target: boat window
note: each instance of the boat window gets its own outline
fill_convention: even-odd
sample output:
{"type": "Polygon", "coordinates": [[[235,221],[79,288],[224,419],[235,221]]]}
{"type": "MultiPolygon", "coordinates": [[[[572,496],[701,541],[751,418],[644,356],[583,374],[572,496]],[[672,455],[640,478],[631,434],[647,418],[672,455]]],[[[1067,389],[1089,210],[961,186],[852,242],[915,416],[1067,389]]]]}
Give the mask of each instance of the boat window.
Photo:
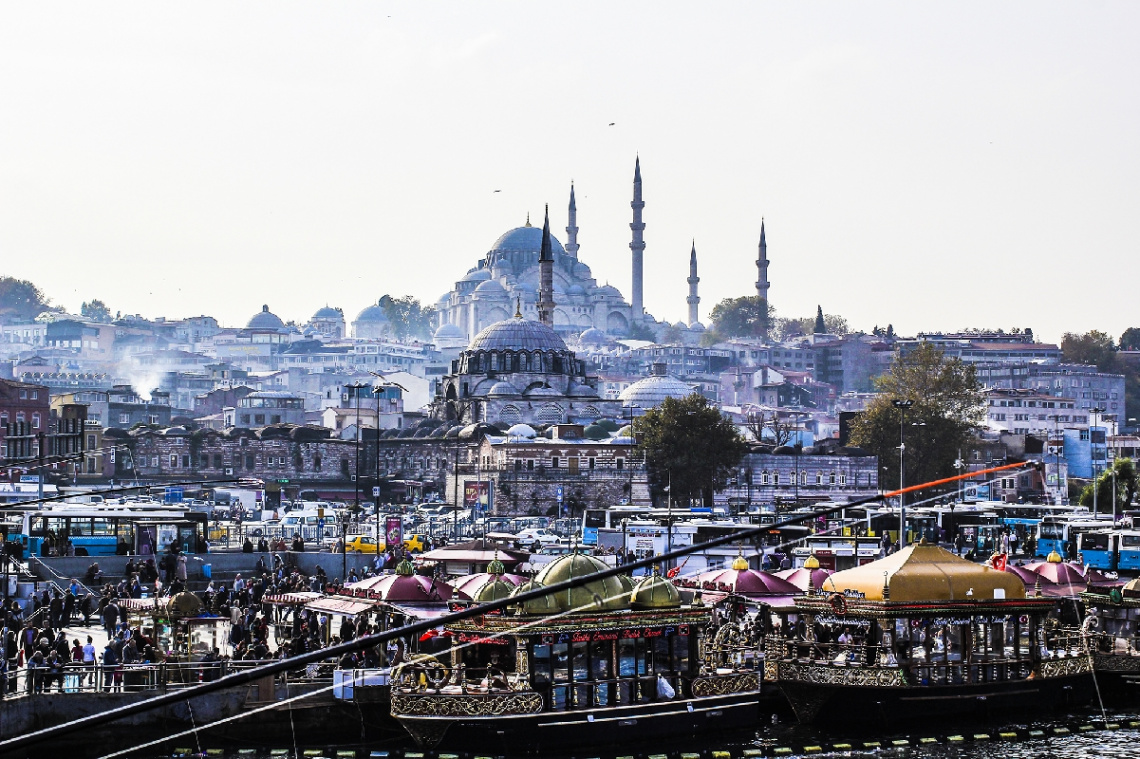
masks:
{"type": "Polygon", "coordinates": [[[542,685],[549,685],[551,678],[551,645],[535,645],[533,651],[533,662],[532,666],[533,680],[536,688],[542,685]]]}
{"type": "Polygon", "coordinates": [[[653,670],[658,673],[669,673],[672,669],[672,658],[670,650],[670,638],[662,636],[651,640],[653,651],[653,670]]]}
{"type": "Polygon", "coordinates": [[[590,697],[591,687],[588,682],[590,678],[590,671],[588,657],[588,642],[576,642],[572,644],[574,692],[574,707],[583,708],[591,706],[590,697]]]}
{"type": "Polygon", "coordinates": [[[553,678],[555,682],[569,682],[569,649],[568,644],[562,643],[553,645],[553,678]]]}
{"type": "Polygon", "coordinates": [[[637,673],[637,662],[636,641],[632,639],[623,639],[618,642],[618,659],[619,677],[634,677],[637,673]]]}
{"type": "Polygon", "coordinates": [[[687,673],[689,670],[689,635],[681,633],[677,635],[673,640],[673,671],[680,673],[687,673]]]}

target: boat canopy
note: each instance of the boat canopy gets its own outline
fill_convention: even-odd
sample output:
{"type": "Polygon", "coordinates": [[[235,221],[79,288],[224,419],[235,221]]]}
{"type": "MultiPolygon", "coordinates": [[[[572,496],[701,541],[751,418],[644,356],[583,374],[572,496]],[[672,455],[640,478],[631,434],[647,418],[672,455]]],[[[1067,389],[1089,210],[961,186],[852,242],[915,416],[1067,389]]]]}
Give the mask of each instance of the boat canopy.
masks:
{"type": "Polygon", "coordinates": [[[888,601],[892,603],[963,601],[979,602],[1006,599],[1021,599],[1026,597],[1025,584],[1016,575],[965,560],[938,546],[923,544],[914,544],[882,559],[832,574],[820,586],[821,593],[838,593],[868,601],[888,601]]]}

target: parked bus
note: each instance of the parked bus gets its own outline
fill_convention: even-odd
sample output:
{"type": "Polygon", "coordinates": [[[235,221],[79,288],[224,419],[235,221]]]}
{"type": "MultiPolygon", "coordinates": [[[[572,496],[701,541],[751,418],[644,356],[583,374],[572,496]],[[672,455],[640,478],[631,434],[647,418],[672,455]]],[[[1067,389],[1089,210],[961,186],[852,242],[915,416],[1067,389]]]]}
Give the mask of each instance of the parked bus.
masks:
{"type": "Polygon", "coordinates": [[[1109,519],[1103,520],[1082,519],[1078,520],[1055,517],[1045,517],[1037,526],[1037,534],[1035,556],[1046,557],[1052,552],[1056,552],[1067,560],[1075,559],[1078,546],[1077,538],[1081,532],[1089,532],[1111,528],[1112,524],[1109,519]]]}
{"type": "Polygon", "coordinates": [[[61,504],[18,512],[12,519],[19,522],[17,531],[9,537],[22,543],[26,555],[44,556],[64,553],[67,540],[71,542],[77,556],[99,556],[131,553],[141,555],[161,553],[173,543],[184,553],[197,553],[206,551],[207,515],[179,506],[127,503],[123,504],[76,505],[61,504]]]}
{"type": "Polygon", "coordinates": [[[1140,569],[1140,531],[1103,529],[1094,531],[1082,532],[1077,535],[1077,547],[1082,562],[1091,568],[1103,571],[1125,571],[1134,572],[1140,569]]]}
{"type": "Polygon", "coordinates": [[[622,519],[636,520],[648,518],[651,511],[650,507],[625,505],[618,505],[608,508],[589,508],[585,510],[582,519],[582,544],[595,547],[598,543],[598,529],[603,528],[620,528],[622,519]]]}

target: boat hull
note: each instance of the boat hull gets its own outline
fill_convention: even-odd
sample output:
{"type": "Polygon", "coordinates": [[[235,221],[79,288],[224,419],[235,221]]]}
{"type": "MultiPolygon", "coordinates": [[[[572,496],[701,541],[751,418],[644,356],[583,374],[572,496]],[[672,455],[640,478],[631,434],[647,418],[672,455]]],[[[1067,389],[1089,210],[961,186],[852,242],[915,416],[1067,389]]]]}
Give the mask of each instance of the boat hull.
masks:
{"type": "Polygon", "coordinates": [[[1127,654],[1112,654],[1096,653],[1094,666],[1099,690],[1104,699],[1115,704],[1123,704],[1134,703],[1140,699],[1140,656],[1127,654]]]}
{"type": "MultiPolygon", "coordinates": [[[[712,731],[755,729],[760,716],[775,710],[782,697],[777,692],[762,696],[759,690],[704,697],[651,702],[621,706],[534,713],[467,716],[411,716],[397,714],[397,718],[417,743],[424,748],[444,747],[481,748],[502,754],[609,745],[635,745],[639,743],[704,735],[712,731]]],[[[400,696],[393,696],[394,711],[400,707],[400,696]]]]}
{"type": "Polygon", "coordinates": [[[969,684],[914,685],[892,680],[888,672],[876,680],[850,678],[841,668],[820,668],[821,672],[798,672],[799,677],[781,677],[780,686],[801,723],[826,722],[830,725],[892,729],[903,727],[910,723],[929,722],[930,718],[984,720],[993,717],[1023,713],[1037,716],[1082,707],[1094,700],[1096,693],[1091,667],[1086,666],[1048,677],[969,684]]]}

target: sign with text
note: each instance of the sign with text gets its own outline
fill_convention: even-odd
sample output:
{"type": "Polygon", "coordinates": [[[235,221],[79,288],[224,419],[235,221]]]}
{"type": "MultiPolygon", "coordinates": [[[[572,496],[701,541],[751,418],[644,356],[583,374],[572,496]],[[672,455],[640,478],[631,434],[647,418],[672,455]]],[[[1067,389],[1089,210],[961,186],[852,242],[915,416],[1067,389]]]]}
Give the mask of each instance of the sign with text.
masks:
{"type": "Polygon", "coordinates": [[[464,482],[464,505],[469,508],[478,508],[483,511],[490,511],[492,504],[492,493],[489,482],[482,481],[474,482],[464,482]]]}
{"type": "Polygon", "coordinates": [[[398,516],[395,517],[387,517],[385,520],[385,536],[386,546],[391,547],[398,547],[403,543],[402,518],[398,516]]]}

